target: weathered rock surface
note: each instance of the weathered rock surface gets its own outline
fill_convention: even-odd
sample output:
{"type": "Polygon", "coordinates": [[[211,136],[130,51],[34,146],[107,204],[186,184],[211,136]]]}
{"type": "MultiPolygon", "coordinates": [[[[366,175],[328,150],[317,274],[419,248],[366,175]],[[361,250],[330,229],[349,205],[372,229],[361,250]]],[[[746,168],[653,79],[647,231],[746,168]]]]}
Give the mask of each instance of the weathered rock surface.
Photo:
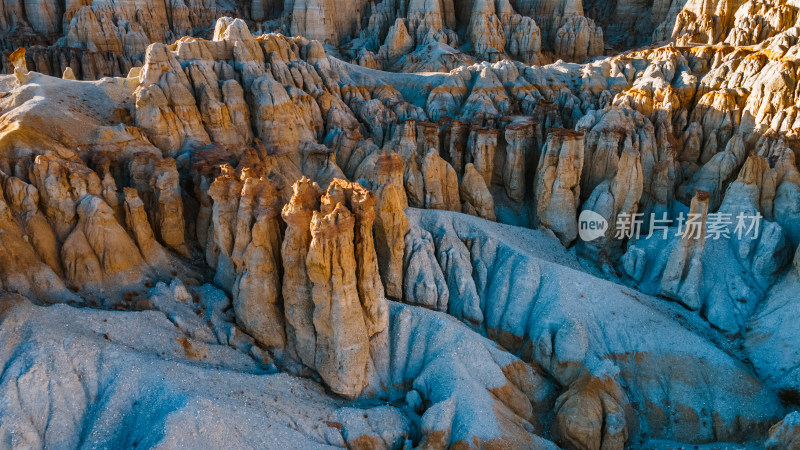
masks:
{"type": "Polygon", "coordinates": [[[549,133],[538,163],[537,174],[533,187],[534,203],[534,224],[552,230],[565,246],[576,239],[578,231],[576,212],[579,203],[581,174],[584,164],[584,134],[562,129],[552,129],[549,133]]]}
{"type": "Polygon", "coordinates": [[[800,423],[798,423],[799,418],[797,412],[793,412],[788,415],[780,422],[771,427],[769,431],[769,437],[765,444],[766,449],[792,448],[800,445],[800,423]]]}
{"type": "Polygon", "coordinates": [[[494,201],[483,178],[474,167],[473,163],[468,163],[460,186],[462,202],[461,211],[465,213],[493,221],[496,220],[494,210],[494,201]]]}
{"type": "Polygon", "coordinates": [[[348,397],[356,397],[366,384],[366,367],[369,356],[369,337],[358,296],[354,242],[354,217],[340,202],[332,206],[324,196],[322,212],[315,212],[311,224],[312,237],[307,258],[308,275],[312,285],[312,297],[314,302],[313,321],[316,334],[316,355],[314,366],[320,373],[324,381],[336,392],[348,397]]]}
{"type": "Polygon", "coordinates": [[[0,303],[0,334],[8,359],[59,361],[36,330],[53,328],[56,343],[68,342],[81,375],[100,373],[89,385],[63,381],[74,369],[37,368],[37,383],[26,384],[30,371],[6,377],[9,401],[0,412],[23,446],[71,446],[77,433],[98,446],[187,445],[224,436],[226,445],[393,447],[399,446],[549,448],[548,438],[565,448],[611,448],[752,441],[790,442],[792,418],[769,431],[790,409],[798,383],[796,291],[800,209],[797,5],[791,2],[619,2],[600,12],[599,1],[358,1],[347,9],[323,0],[152,5],[138,1],[98,5],[6,4],[0,8],[0,36],[8,50],[25,43],[5,64],[16,74],[0,77],[0,291],[21,294],[35,304],[68,303],[96,309],[34,306],[12,295],[0,303]],[[97,409],[96,386],[113,386],[112,375],[122,377],[119,404],[144,401],[137,416],[168,431],[119,443],[112,425],[85,424],[87,415],[37,398],[64,398],[63,385],[81,392],[76,408],[97,409]],[[281,412],[246,394],[252,379],[231,381],[240,391],[223,392],[197,379],[239,374],[272,385],[277,370],[289,373],[266,398],[280,397],[296,405],[281,412]],[[151,398],[125,394],[146,385],[200,404],[226,395],[220,410],[156,407],[151,398]],[[119,331],[137,341],[123,348],[110,341],[119,335],[80,328],[114,319],[117,309],[132,322],[119,331]],[[181,418],[191,416],[224,430],[214,436],[187,435],[181,418]],[[607,225],[596,239],[585,239],[579,212],[607,225]],[[665,38],[676,44],[626,52],[623,48],[665,38]],[[213,18],[235,6],[241,19],[221,18],[210,28],[213,18]],[[153,367],[160,380],[127,377],[153,367]],[[690,213],[698,239],[685,236],[690,213]],[[22,327],[25,344],[8,337],[22,327]],[[318,402],[326,413],[305,415],[318,402]],[[290,389],[307,385],[299,400],[290,389]]]}
{"type": "Polygon", "coordinates": [[[319,186],[304,178],[293,185],[293,197],[282,210],[282,216],[287,225],[281,251],[284,268],[284,275],[282,287],[289,345],[293,347],[304,364],[313,367],[315,363],[316,347],[316,334],[313,323],[313,300],[311,292],[312,287],[306,263],[311,237],[311,219],[319,201],[319,186]]]}
{"type": "MultiPolygon", "coordinates": [[[[591,276],[581,271],[579,262],[563,250],[557,240],[537,230],[529,231],[523,236],[520,232],[443,212],[408,210],[413,229],[408,236],[428,233],[435,245],[418,245],[418,241],[409,239],[407,250],[413,259],[425,258],[427,252],[453,254],[464,241],[471,243],[466,261],[455,264],[443,260],[438,265],[434,253],[431,271],[439,271],[445,280],[467,267],[468,275],[459,278],[462,285],[447,284],[442,292],[449,293],[448,312],[460,318],[454,309],[465,300],[464,292],[473,292],[483,320],[476,323],[474,315],[460,319],[525,360],[534,361],[565,390],[556,403],[556,432],[563,445],[579,448],[607,445],[617,448],[645,433],[655,439],[703,442],[723,436],[736,441],[764,433],[781,409],[772,394],[742,365],[705,339],[684,328],[659,309],[657,299],[591,276]],[[719,383],[694,383],[707,369],[729,381],[719,383]],[[565,284],[576,286],[575,295],[563,296],[559,287],[565,284]],[[745,413],[740,403],[733,399],[740,395],[748,399],[749,412],[745,413]],[[663,381],[670,389],[652,388],[654,380],[659,387],[663,381]],[[647,398],[646,404],[632,402],[632,398],[647,398]],[[702,419],[711,416],[719,417],[719,422],[702,419]],[[710,404],[701,398],[714,398],[710,404]]],[[[418,304],[419,297],[411,297],[407,301],[418,304]]],[[[409,270],[408,277],[416,276],[409,270]]],[[[410,296],[417,292],[405,291],[410,296]]]]}

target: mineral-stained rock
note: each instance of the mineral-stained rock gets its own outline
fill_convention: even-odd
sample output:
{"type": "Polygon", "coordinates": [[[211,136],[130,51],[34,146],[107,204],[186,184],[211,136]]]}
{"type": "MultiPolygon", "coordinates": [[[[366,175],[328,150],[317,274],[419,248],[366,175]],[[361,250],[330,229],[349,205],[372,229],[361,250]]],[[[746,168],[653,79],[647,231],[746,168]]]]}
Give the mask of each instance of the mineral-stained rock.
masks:
{"type": "Polygon", "coordinates": [[[477,171],[484,179],[487,186],[491,186],[494,167],[495,152],[497,148],[497,143],[498,131],[495,129],[480,127],[473,127],[470,132],[468,144],[468,158],[466,162],[472,163],[477,171]]]}
{"type": "Polygon", "coordinates": [[[27,82],[29,78],[28,70],[25,59],[26,49],[21,47],[16,50],[9,56],[9,60],[14,68],[14,73],[16,80],[18,84],[23,84],[27,82]]]}
{"type": "Polygon", "coordinates": [[[533,188],[535,207],[534,224],[552,230],[565,246],[576,239],[578,231],[576,210],[579,204],[581,171],[583,167],[584,141],[583,133],[562,129],[551,129],[538,163],[537,173],[533,188]]]}
{"type": "Polygon", "coordinates": [[[156,239],[147,217],[147,213],[143,202],[134,188],[124,188],[124,203],[126,226],[132,232],[135,241],[146,263],[152,267],[161,270],[168,270],[168,255],[165,249],[156,239]]]}
{"type": "Polygon", "coordinates": [[[534,64],[539,60],[541,48],[541,40],[540,29],[532,18],[515,14],[509,18],[509,22],[503,25],[506,30],[506,49],[509,55],[527,64],[534,64]]]}
{"type": "Polygon", "coordinates": [[[277,198],[276,192],[268,180],[252,177],[246,179],[243,186],[236,219],[237,233],[232,257],[236,265],[236,278],[232,291],[233,305],[237,320],[247,332],[251,334],[258,343],[266,347],[281,348],[285,347],[284,319],[280,301],[280,249],[281,237],[278,219],[278,210],[275,206],[277,198]]]}
{"type": "Polygon", "coordinates": [[[594,449],[602,448],[615,449],[624,448],[629,435],[626,420],[633,411],[629,406],[627,396],[613,374],[604,373],[597,375],[586,373],[579,378],[556,400],[556,431],[562,442],[573,448],[594,449]]]}
{"type": "Polygon", "coordinates": [[[356,397],[366,384],[366,369],[369,356],[369,336],[358,294],[354,245],[354,217],[341,203],[331,204],[331,197],[323,197],[322,202],[323,211],[314,211],[311,223],[312,238],[308,251],[307,261],[308,277],[312,284],[313,307],[313,322],[316,333],[316,354],[314,366],[328,386],[335,392],[347,397],[356,397]]]}
{"type": "Polygon", "coordinates": [[[168,158],[155,163],[151,184],[153,189],[156,208],[153,215],[155,219],[156,231],[165,245],[182,255],[188,256],[188,251],[185,240],[185,228],[184,211],[179,182],[179,176],[174,159],[168,158]]]}
{"type": "Polygon", "coordinates": [[[772,206],[772,218],[784,228],[793,245],[800,244],[800,202],[800,174],[796,165],[791,162],[797,160],[791,150],[785,149],[777,154],[778,159],[773,169],[775,177],[776,191],[772,206]]]}
{"type": "Polygon", "coordinates": [[[381,48],[385,53],[390,63],[407,54],[414,48],[414,40],[408,33],[404,20],[397,18],[393,26],[389,28],[385,43],[381,48]]]}
{"type": "Polygon", "coordinates": [[[356,271],[359,299],[362,306],[368,333],[370,337],[386,329],[388,325],[388,320],[384,290],[380,277],[373,235],[373,223],[375,219],[375,212],[376,202],[374,194],[357,183],[350,183],[338,179],[333,181],[329,187],[327,196],[322,199],[322,210],[326,209],[325,199],[329,197],[338,200],[342,194],[346,205],[355,217],[354,234],[356,271]]]}
{"type": "Polygon", "coordinates": [[[8,177],[3,186],[8,204],[12,211],[16,211],[21,217],[25,231],[38,255],[57,275],[63,276],[59,252],[59,245],[55,234],[43,213],[38,208],[39,198],[38,189],[34,186],[26,183],[15,177],[8,177]]]}
{"type": "Polygon", "coordinates": [[[12,215],[7,203],[0,197],[0,284],[8,291],[23,293],[36,296],[44,301],[51,302],[77,300],[76,296],[68,290],[60,274],[56,274],[50,266],[42,262],[34,248],[23,237],[25,232],[17,224],[12,215]]]}
{"type": "Polygon", "coordinates": [[[287,225],[281,251],[284,271],[282,289],[286,322],[286,333],[289,346],[294,348],[302,362],[311,368],[316,365],[316,334],[313,321],[314,303],[312,296],[312,287],[307,268],[307,258],[311,237],[311,219],[319,204],[319,186],[304,177],[293,185],[293,195],[282,211],[282,216],[287,225]]]}
{"type": "Polygon", "coordinates": [[[495,14],[494,0],[475,0],[472,4],[472,11],[468,31],[468,35],[475,48],[475,52],[482,58],[493,62],[499,59],[505,47],[505,37],[502,31],[502,25],[499,18],[495,14]]]}
{"type": "Polygon", "coordinates": [[[601,111],[591,112],[581,120],[592,119],[589,126],[585,126],[581,123],[578,128],[586,130],[584,166],[581,176],[581,195],[584,200],[588,198],[599,184],[606,180],[610,180],[616,175],[623,151],[638,151],[642,166],[643,176],[648,180],[652,173],[652,167],[655,161],[656,143],[655,130],[649,119],[637,111],[626,108],[611,107],[601,111]]]}
{"type": "Polygon", "coordinates": [[[449,161],[456,171],[459,176],[463,175],[464,166],[467,155],[467,150],[470,128],[468,124],[457,120],[450,122],[450,127],[449,131],[450,139],[445,148],[450,149],[445,157],[449,161]]]}
{"type": "Polygon", "coordinates": [[[76,80],[76,78],[73,71],[71,67],[67,67],[63,72],[62,77],[63,79],[68,80],[76,80]]]}
{"type": "Polygon", "coordinates": [[[454,211],[460,210],[460,206],[458,182],[457,176],[455,170],[443,159],[439,155],[435,149],[431,149],[427,153],[422,161],[421,169],[424,183],[425,203],[425,207],[431,209],[442,209],[454,211]]]}
{"type": "Polygon", "coordinates": [[[589,241],[581,241],[581,253],[589,254],[591,259],[603,263],[607,263],[602,259],[609,258],[616,260],[622,253],[622,245],[625,239],[635,237],[637,230],[633,219],[638,211],[639,205],[643,190],[643,181],[642,166],[639,153],[630,146],[626,146],[620,156],[616,173],[612,179],[602,182],[592,193],[582,207],[582,211],[590,211],[601,216],[608,224],[604,234],[600,238],[589,241]]]}
{"type": "Polygon", "coordinates": [[[425,201],[424,181],[419,162],[420,158],[417,147],[416,138],[415,124],[413,120],[409,120],[401,125],[397,126],[395,133],[391,141],[390,146],[402,159],[403,163],[403,179],[409,205],[413,207],[424,207],[425,201]]]}
{"type": "Polygon", "coordinates": [[[36,156],[30,171],[30,178],[32,182],[38,189],[42,209],[51,225],[58,239],[63,242],[76,223],[76,202],[71,193],[67,165],[58,159],[41,156],[36,156]]]}
{"type": "MultiPolygon", "coordinates": [[[[677,219],[680,229],[652,231],[657,239],[643,239],[630,246],[622,262],[626,273],[639,280],[643,290],[665,290],[670,297],[682,302],[692,309],[700,309],[702,316],[718,329],[732,335],[743,330],[770,287],[789,262],[793,248],[782,226],[764,218],[759,211],[761,201],[771,182],[773,174],[766,160],[753,153],[744,164],[737,179],[729,185],[719,210],[706,216],[703,230],[698,215],[677,219]]],[[[696,195],[691,213],[697,213],[698,200],[696,195]]],[[[704,203],[700,203],[701,214],[705,209],[704,203]]],[[[707,196],[698,190],[698,195],[707,196]]]]}
{"type": "Polygon", "coordinates": [[[496,220],[494,210],[494,203],[492,195],[488,189],[482,176],[475,170],[472,163],[466,165],[465,172],[460,186],[460,190],[462,202],[461,211],[464,213],[484,218],[492,221],[496,220]]]}
{"type": "Polygon", "coordinates": [[[781,421],[772,426],[769,431],[769,437],[765,444],[767,449],[772,450],[794,448],[800,445],[800,413],[795,411],[789,414],[781,421]]]}
{"type": "Polygon", "coordinates": [[[232,290],[235,280],[235,268],[232,258],[235,235],[235,228],[239,199],[242,187],[242,183],[236,178],[232,168],[223,166],[221,175],[217,177],[208,189],[208,194],[213,200],[211,223],[208,235],[209,242],[206,246],[206,258],[208,265],[215,268],[214,283],[228,293],[232,290]]]}
{"type": "MultiPolygon", "coordinates": [[[[66,278],[72,286],[80,287],[98,285],[106,281],[117,283],[123,281],[127,284],[135,284],[142,276],[143,260],[136,245],[115,218],[111,209],[102,199],[88,195],[78,205],[77,211],[79,219],[75,228],[66,240],[61,251],[66,278]]],[[[112,288],[118,289],[119,285],[112,288]]]]}
{"type": "Polygon", "coordinates": [[[163,46],[154,45],[148,48],[147,64],[140,75],[141,84],[136,91],[136,122],[145,132],[155,145],[169,156],[176,156],[182,148],[194,146],[200,147],[210,144],[210,138],[203,125],[202,117],[190,88],[190,84],[183,70],[175,70],[178,63],[174,55],[163,46]]]}
{"type": "MultiPolygon", "coordinates": [[[[581,270],[581,264],[550,237],[537,230],[519,230],[520,235],[511,236],[498,232],[504,226],[436,211],[409,210],[412,227],[409,236],[428,233],[450,253],[462,241],[469,243],[472,259],[471,276],[461,277],[467,283],[474,283],[488,336],[493,336],[505,349],[512,349],[524,359],[535,360],[563,389],[561,422],[568,436],[594,436],[603,441],[603,427],[608,427],[608,444],[618,449],[626,429],[629,440],[643,434],[644,424],[662,423],[663,414],[677,418],[679,426],[659,430],[659,439],[693,440],[699,430],[703,436],[713,436],[716,430],[735,440],[745,439],[745,435],[760,435],[784,413],[774,398],[745,367],[703,337],[699,337],[667,316],[644,305],[658,299],[596,278],[581,270]],[[654,395],[650,389],[655,378],[672,387],[659,393],[661,400],[643,405],[625,399],[654,395]],[[725,383],[695,383],[710,368],[728,379],[725,383]],[[740,413],[746,411],[760,425],[742,426],[740,413]],[[670,348],[670,358],[650,356],[654,348],[670,348]],[[708,402],[700,399],[703,394],[716,398],[717,412],[710,412],[708,402]],[[718,425],[704,422],[702,416],[727,415],[718,425]],[[575,286],[580,294],[569,296],[561,295],[563,285],[575,286]],[[654,328],[664,331],[656,341],[649,339],[654,328]],[[584,414],[571,414],[569,404],[578,407],[584,414]],[[633,356],[623,349],[632,345],[638,349],[633,356]],[[614,322],[638,325],[617,327],[608,326],[614,322]],[[585,421],[580,419],[590,414],[601,420],[585,421]],[[743,407],[735,397],[750,399],[743,407]],[[731,415],[723,411],[732,406],[737,412],[731,415]],[[675,377],[676,369],[689,378],[675,377]],[[693,427],[689,435],[682,435],[687,427],[693,427]],[[695,413],[677,414],[687,408],[695,413]],[[643,365],[649,368],[644,372],[638,371],[643,365]],[[592,375],[584,379],[585,369],[592,375]],[[676,366],[674,358],[682,362],[676,366]]],[[[430,251],[410,240],[406,258],[413,260],[430,251]]],[[[442,259],[439,265],[434,257],[433,263],[450,277],[464,270],[442,259]]],[[[461,321],[474,326],[467,316],[461,321]]]]}
{"type": "Polygon", "coordinates": [[[727,184],[733,181],[738,169],[745,162],[746,152],[741,135],[734,135],[727,144],[724,151],[717,153],[699,170],[694,174],[689,182],[679,188],[677,192],[678,197],[684,199],[691,196],[693,191],[702,190],[709,193],[709,210],[716,210],[721,202],[727,184]]]}
{"type": "Polygon", "coordinates": [[[256,129],[256,136],[263,141],[265,146],[269,148],[277,148],[284,152],[299,148],[299,144],[306,141],[316,140],[316,135],[321,130],[322,120],[318,105],[311,99],[310,103],[305,103],[308,99],[304,97],[305,93],[292,88],[288,89],[273,79],[268,73],[254,80],[251,90],[252,94],[250,102],[251,118],[256,129]]]}
{"type": "Polygon", "coordinates": [[[426,121],[421,121],[415,121],[417,137],[417,150],[420,155],[426,155],[431,149],[436,150],[437,154],[439,153],[440,137],[440,132],[439,128],[436,124],[426,121]]]}
{"type": "MultiPolygon", "coordinates": [[[[0,380],[0,441],[26,447],[107,446],[119,433],[96,429],[83,410],[95,412],[101,399],[83,387],[99,386],[121,405],[153,403],[138,387],[142,379],[111,380],[104,372],[139,374],[113,362],[141,352],[156,370],[158,395],[187,394],[165,435],[145,428],[120,444],[186,441],[184,418],[236,431],[231,446],[262,446],[265,428],[272,442],[341,446],[403,447],[406,438],[421,446],[551,448],[538,434],[571,448],[609,448],[764,441],[800,384],[800,353],[793,350],[797,270],[788,266],[800,240],[800,205],[797,4],[780,1],[601,2],[597,0],[419,0],[346,3],[347,9],[330,0],[247,0],[234,18],[220,18],[210,40],[199,38],[230,5],[138,0],[60,6],[53,0],[29,0],[0,7],[0,37],[6,48],[27,47],[5,62],[0,99],[0,291],[21,293],[35,303],[73,302],[117,310],[136,326],[102,325],[117,313],[87,308],[35,307],[12,295],[0,302],[0,362],[12,376],[0,380]],[[643,236],[616,235],[624,216],[652,214],[686,230],[686,210],[705,218],[705,240],[687,243],[675,227],[642,226],[643,236]],[[264,428],[266,417],[246,405],[251,382],[269,386],[264,395],[289,408],[286,421],[264,428]],[[578,211],[593,211],[610,225],[603,237],[575,245],[578,211]],[[284,392],[303,386],[325,412],[307,417],[284,392]],[[318,381],[339,397],[369,397],[388,404],[370,409],[326,397],[318,381]],[[230,393],[200,382],[210,374],[230,382],[216,367],[240,374],[230,393]],[[750,231],[737,223],[739,215],[761,220],[750,231]],[[182,389],[163,372],[202,386],[182,389]],[[664,37],[676,44],[629,49],[664,37]],[[276,368],[304,378],[269,376],[276,368]],[[615,56],[600,58],[605,39],[615,56]]],[[[788,443],[780,425],[772,441],[788,443]]]]}
{"type": "Polygon", "coordinates": [[[662,292],[666,295],[679,301],[691,309],[698,309],[701,305],[701,284],[703,267],[702,262],[703,251],[705,247],[706,223],[708,212],[709,193],[705,191],[698,191],[692,200],[689,216],[692,220],[691,225],[686,225],[678,245],[670,254],[661,283],[662,292]]]}
{"type": "Polygon", "coordinates": [[[389,388],[389,398],[399,400],[412,400],[416,393],[426,407],[422,419],[422,441],[430,448],[450,448],[466,441],[491,446],[498,439],[486,434],[487,430],[500,430],[505,437],[502,444],[516,448],[530,448],[555,449],[555,445],[537,436],[544,432],[538,409],[553,402],[553,384],[530,366],[498,350],[494,343],[485,339],[443,314],[406,305],[390,302],[391,328],[389,347],[391,355],[388,375],[383,381],[389,388]],[[413,372],[413,391],[401,387],[413,372]],[[454,412],[466,407],[471,414],[458,415],[454,412]],[[489,413],[483,414],[476,412],[484,408],[489,413]],[[417,349],[411,352],[399,349],[417,349]]]}
{"type": "Polygon", "coordinates": [[[351,205],[356,218],[355,231],[355,245],[359,296],[369,337],[382,332],[388,327],[388,315],[384,288],[380,275],[373,234],[373,223],[375,215],[375,201],[372,192],[362,189],[353,189],[351,205]]]}
{"type": "Polygon", "coordinates": [[[575,17],[566,17],[555,35],[554,48],[556,55],[570,61],[582,61],[588,58],[603,54],[603,35],[601,27],[596,27],[594,21],[585,17],[575,17]]]}
{"type": "Polygon", "coordinates": [[[364,2],[360,1],[353,4],[354,9],[346,13],[338,8],[336,4],[330,0],[297,0],[286,3],[293,6],[291,10],[285,12],[291,15],[291,35],[301,35],[321,42],[336,43],[353,32],[355,24],[359,23],[361,19],[360,14],[364,7],[364,2]]]}

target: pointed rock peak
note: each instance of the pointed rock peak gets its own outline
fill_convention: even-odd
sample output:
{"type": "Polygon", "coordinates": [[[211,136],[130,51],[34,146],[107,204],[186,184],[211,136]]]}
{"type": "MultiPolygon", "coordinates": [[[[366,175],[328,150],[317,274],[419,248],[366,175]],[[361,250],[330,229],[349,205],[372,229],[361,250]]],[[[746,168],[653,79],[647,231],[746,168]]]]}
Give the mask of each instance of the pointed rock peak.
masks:
{"type": "Polygon", "coordinates": [[[282,211],[282,217],[287,223],[296,222],[301,224],[306,221],[308,217],[311,217],[312,212],[318,208],[319,203],[320,189],[319,185],[308,178],[304,176],[292,185],[293,194],[290,200],[284,207],[282,211]]]}
{"type": "Polygon", "coordinates": [[[277,191],[268,178],[264,177],[251,177],[245,179],[242,191],[242,197],[252,198],[258,206],[260,210],[275,210],[267,216],[271,217],[276,216],[279,209],[275,207],[279,199],[277,191]]]}
{"type": "Polygon", "coordinates": [[[725,151],[730,153],[734,155],[740,164],[746,155],[746,151],[744,142],[742,136],[739,134],[734,134],[729,141],[726,147],[725,151]]]}
{"type": "Polygon", "coordinates": [[[76,78],[72,69],[70,66],[67,66],[62,75],[62,79],[69,80],[76,80],[76,78]]]}
{"type": "Polygon", "coordinates": [[[497,0],[495,6],[497,15],[501,17],[508,17],[515,14],[515,12],[512,6],[508,0],[497,0]]]}
{"type": "MultiPolygon", "coordinates": [[[[347,230],[352,230],[355,222],[354,216],[351,213],[342,203],[336,203],[334,207],[327,213],[323,211],[314,211],[311,223],[311,233],[314,238],[329,238],[337,235],[347,230]]],[[[323,205],[327,202],[323,197],[323,205]]]]}
{"type": "Polygon", "coordinates": [[[739,182],[750,185],[760,185],[762,180],[763,174],[767,167],[767,160],[754,152],[750,152],[746,160],[739,173],[736,181],[739,182]]]}
{"type": "Polygon", "coordinates": [[[109,206],[100,198],[92,195],[88,195],[78,204],[77,211],[80,218],[86,218],[94,216],[97,217],[103,217],[109,219],[113,219],[113,212],[109,206]]]}
{"type": "Polygon", "coordinates": [[[245,21],[238,18],[234,19],[230,17],[220,17],[216,22],[213,37],[214,41],[230,40],[233,41],[245,41],[254,39],[253,35],[250,32],[245,21]]]}
{"type": "Polygon", "coordinates": [[[345,204],[347,200],[346,189],[341,183],[337,183],[337,178],[329,186],[327,192],[321,199],[320,211],[324,214],[329,214],[338,204],[345,204]]]}

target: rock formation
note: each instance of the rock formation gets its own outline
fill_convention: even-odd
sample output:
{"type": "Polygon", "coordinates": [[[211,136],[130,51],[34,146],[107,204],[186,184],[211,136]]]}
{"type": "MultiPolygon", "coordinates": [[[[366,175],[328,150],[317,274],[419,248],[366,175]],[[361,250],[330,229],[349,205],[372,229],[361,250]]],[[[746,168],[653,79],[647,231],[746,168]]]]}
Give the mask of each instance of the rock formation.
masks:
{"type": "Polygon", "coordinates": [[[795,412],[788,415],[780,422],[772,426],[769,431],[769,439],[765,442],[766,449],[791,448],[798,445],[800,438],[800,427],[798,413],[795,412]]]}
{"type": "Polygon", "coordinates": [[[493,176],[494,168],[495,154],[497,147],[498,132],[494,129],[478,127],[473,127],[470,131],[469,139],[467,149],[467,163],[472,163],[475,169],[483,178],[487,186],[491,185],[493,176]]]}
{"type": "Polygon", "coordinates": [[[552,230],[563,244],[568,244],[575,240],[578,232],[576,214],[579,202],[581,173],[584,165],[584,134],[563,129],[551,129],[549,133],[538,163],[537,174],[533,187],[533,194],[535,198],[534,224],[552,230]]]}
{"type": "Polygon", "coordinates": [[[483,178],[477,171],[472,163],[466,164],[466,166],[460,189],[462,201],[461,212],[494,221],[495,220],[494,205],[493,198],[483,178]]]}
{"type": "Polygon", "coordinates": [[[236,217],[236,229],[235,242],[232,252],[232,258],[236,267],[236,277],[232,290],[233,305],[237,320],[245,331],[251,334],[257,342],[267,347],[281,348],[285,346],[284,322],[280,299],[280,270],[281,262],[280,255],[281,237],[280,224],[278,220],[277,194],[269,181],[263,178],[250,177],[245,180],[243,184],[236,217]]]}
{"type": "Polygon", "coordinates": [[[313,314],[314,306],[306,261],[311,240],[311,219],[319,200],[319,187],[304,177],[292,186],[293,192],[292,198],[282,210],[282,217],[287,225],[281,251],[284,268],[284,277],[282,287],[289,345],[294,347],[302,362],[312,368],[316,362],[316,334],[313,322],[313,314]]]}
{"type": "Polygon", "coordinates": [[[538,149],[534,149],[534,129],[532,123],[523,122],[506,126],[504,135],[506,143],[505,166],[503,170],[503,182],[506,193],[510,199],[519,202],[524,200],[526,192],[526,176],[529,172],[528,168],[534,160],[538,162],[538,149]]]}
{"type": "Polygon", "coordinates": [[[679,243],[669,256],[661,282],[661,289],[663,294],[675,299],[691,309],[697,310],[701,305],[701,281],[703,277],[702,257],[706,239],[706,224],[708,213],[708,207],[709,193],[705,191],[698,191],[693,199],[685,227],[679,243]]]}
{"type": "Polygon", "coordinates": [[[404,273],[403,269],[404,239],[409,227],[405,213],[408,203],[402,181],[402,160],[395,154],[379,155],[374,167],[375,183],[379,186],[375,189],[376,209],[374,233],[375,241],[375,250],[378,256],[379,269],[387,297],[397,300],[401,299],[404,273]]]}
{"type": "Polygon", "coordinates": [[[343,9],[329,0],[255,0],[238,4],[179,2],[161,6],[139,1],[89,5],[7,4],[0,7],[0,36],[7,54],[0,92],[0,346],[4,348],[0,440],[24,447],[181,445],[392,447],[616,448],[759,441],[771,446],[792,445],[794,417],[789,414],[800,382],[796,301],[800,208],[798,55],[800,51],[797,5],[791,2],[646,2],[450,0],[356,2],[343,9]],[[154,434],[154,404],[162,405],[171,425],[154,434]],[[132,413],[144,431],[117,432],[132,413]],[[145,384],[158,390],[158,399],[139,389],[145,384]],[[112,405],[91,418],[101,401],[112,405]],[[199,432],[186,434],[186,417],[199,432]],[[239,18],[220,17],[230,7],[239,18]]]}
{"type": "Polygon", "coordinates": [[[315,212],[311,224],[312,239],[307,258],[308,275],[312,284],[313,312],[313,321],[316,334],[316,355],[314,366],[328,385],[336,392],[348,397],[356,397],[366,383],[366,367],[369,354],[369,338],[358,295],[354,243],[354,216],[340,203],[332,204],[326,202],[334,200],[329,197],[323,197],[322,212],[315,212]]]}
{"type": "Polygon", "coordinates": [[[455,170],[445,161],[440,157],[435,149],[431,149],[425,156],[422,162],[421,170],[424,183],[425,207],[431,209],[441,209],[457,211],[460,209],[459,193],[457,176],[455,170]]]}
{"type": "Polygon", "coordinates": [[[156,229],[165,245],[183,255],[189,255],[185,243],[185,229],[183,209],[183,205],[179,183],[179,177],[174,160],[170,158],[159,161],[154,167],[151,184],[153,190],[156,207],[153,216],[156,229]]]}

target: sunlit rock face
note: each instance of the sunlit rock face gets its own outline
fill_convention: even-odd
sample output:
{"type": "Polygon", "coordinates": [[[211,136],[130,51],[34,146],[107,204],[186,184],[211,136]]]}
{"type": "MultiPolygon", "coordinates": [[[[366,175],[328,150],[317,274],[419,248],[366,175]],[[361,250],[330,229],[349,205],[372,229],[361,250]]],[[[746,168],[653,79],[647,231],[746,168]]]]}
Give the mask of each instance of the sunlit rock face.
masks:
{"type": "Polygon", "coordinates": [[[3,366],[0,439],[15,448],[157,446],[432,448],[468,447],[606,449],[727,445],[732,442],[791,449],[797,440],[796,393],[800,386],[796,292],[800,285],[800,62],[800,5],[792,1],[627,2],[494,0],[422,0],[337,3],[329,0],[151,3],[138,1],[82,5],[43,1],[0,5],[0,35],[6,54],[0,85],[0,345],[3,366]]]}

